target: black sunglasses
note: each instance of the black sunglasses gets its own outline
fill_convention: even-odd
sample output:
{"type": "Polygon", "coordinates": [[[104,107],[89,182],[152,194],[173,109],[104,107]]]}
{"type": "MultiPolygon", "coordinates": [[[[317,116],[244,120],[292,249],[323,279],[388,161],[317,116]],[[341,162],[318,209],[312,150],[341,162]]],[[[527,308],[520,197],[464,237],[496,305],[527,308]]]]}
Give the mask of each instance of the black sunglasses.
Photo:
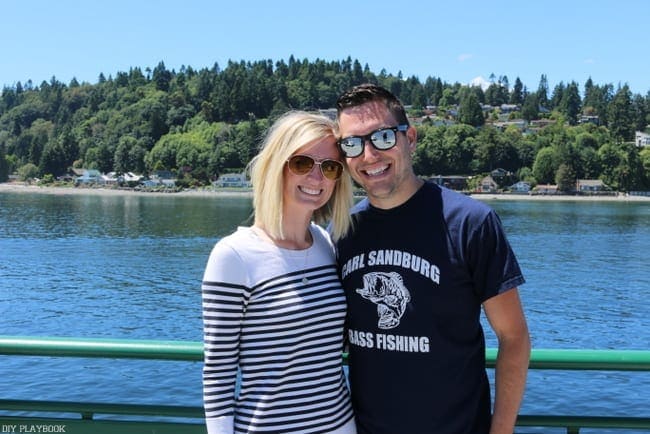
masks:
{"type": "Polygon", "coordinates": [[[344,167],[340,161],[330,159],[326,159],[319,162],[307,155],[294,155],[287,160],[288,167],[291,172],[297,175],[305,175],[311,172],[315,164],[318,165],[323,176],[328,179],[333,181],[339,179],[343,173],[344,167]]]}
{"type": "Polygon", "coordinates": [[[403,124],[393,127],[380,128],[364,136],[350,136],[342,138],[338,141],[339,146],[346,157],[351,158],[359,156],[363,153],[365,142],[369,141],[376,150],[388,150],[394,147],[397,143],[396,134],[398,131],[403,132],[408,131],[409,125],[403,124]]]}

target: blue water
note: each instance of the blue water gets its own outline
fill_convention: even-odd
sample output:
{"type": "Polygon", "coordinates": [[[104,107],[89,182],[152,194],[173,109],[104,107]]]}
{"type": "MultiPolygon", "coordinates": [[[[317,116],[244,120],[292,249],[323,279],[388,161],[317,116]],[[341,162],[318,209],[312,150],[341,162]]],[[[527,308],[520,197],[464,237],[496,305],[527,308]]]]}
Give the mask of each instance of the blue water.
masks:
{"type": "MultiPolygon", "coordinates": [[[[250,217],[250,198],[239,197],[108,196],[0,193],[0,334],[201,341],[200,280],[212,244],[250,217]]],[[[492,200],[487,202],[498,211],[528,281],[520,289],[535,348],[650,349],[650,202],[537,202],[492,200]]],[[[0,356],[0,399],[44,399],[74,401],[152,403],[201,406],[201,363],[153,361],[0,356]]],[[[650,416],[650,373],[553,371],[531,371],[522,409],[523,414],[584,414],[650,416]]],[[[488,347],[497,346],[494,336],[486,325],[488,347]]],[[[520,432],[559,432],[563,431],[525,429],[520,432]]]]}

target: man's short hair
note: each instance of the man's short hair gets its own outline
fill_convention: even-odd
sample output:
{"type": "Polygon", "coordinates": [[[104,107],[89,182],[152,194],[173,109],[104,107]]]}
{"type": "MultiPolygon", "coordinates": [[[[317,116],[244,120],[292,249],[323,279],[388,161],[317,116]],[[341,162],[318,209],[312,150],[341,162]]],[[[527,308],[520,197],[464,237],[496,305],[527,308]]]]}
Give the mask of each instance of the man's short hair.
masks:
{"type": "Polygon", "coordinates": [[[382,101],[399,124],[409,124],[403,104],[392,92],[381,86],[370,83],[365,83],[353,87],[338,97],[336,104],[337,112],[337,120],[340,116],[340,114],[344,109],[359,106],[369,102],[378,101],[382,101]]]}

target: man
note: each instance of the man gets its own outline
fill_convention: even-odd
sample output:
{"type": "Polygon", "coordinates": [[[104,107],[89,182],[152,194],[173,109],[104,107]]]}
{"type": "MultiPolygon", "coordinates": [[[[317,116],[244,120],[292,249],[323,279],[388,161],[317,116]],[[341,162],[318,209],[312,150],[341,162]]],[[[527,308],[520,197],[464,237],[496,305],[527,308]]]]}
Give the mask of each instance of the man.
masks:
{"type": "Polygon", "coordinates": [[[496,214],[483,203],[418,178],[413,171],[412,154],[416,149],[417,131],[409,125],[402,103],[387,90],[378,86],[368,84],[355,87],[340,97],[336,104],[341,148],[352,176],[366,191],[368,197],[353,209],[353,231],[337,243],[339,271],[347,297],[350,378],[353,403],[359,434],[480,433],[512,433],[523,395],[530,352],[530,340],[517,289],[524,279],[496,214]],[[485,369],[485,342],[480,320],[481,305],[498,339],[494,409],[491,413],[490,389],[485,369]]]}

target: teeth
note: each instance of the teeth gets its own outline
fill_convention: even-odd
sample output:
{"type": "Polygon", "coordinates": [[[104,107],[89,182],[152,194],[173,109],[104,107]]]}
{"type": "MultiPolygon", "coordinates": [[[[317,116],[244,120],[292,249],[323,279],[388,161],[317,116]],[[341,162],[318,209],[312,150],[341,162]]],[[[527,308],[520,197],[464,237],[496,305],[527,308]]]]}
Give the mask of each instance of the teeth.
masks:
{"type": "Polygon", "coordinates": [[[321,191],[322,190],[316,189],[311,189],[304,187],[300,187],[300,190],[304,193],[311,195],[319,195],[321,191]]]}
{"type": "Polygon", "coordinates": [[[366,170],[365,172],[370,176],[374,176],[379,174],[387,170],[388,166],[384,166],[370,170],[366,170]]]}

